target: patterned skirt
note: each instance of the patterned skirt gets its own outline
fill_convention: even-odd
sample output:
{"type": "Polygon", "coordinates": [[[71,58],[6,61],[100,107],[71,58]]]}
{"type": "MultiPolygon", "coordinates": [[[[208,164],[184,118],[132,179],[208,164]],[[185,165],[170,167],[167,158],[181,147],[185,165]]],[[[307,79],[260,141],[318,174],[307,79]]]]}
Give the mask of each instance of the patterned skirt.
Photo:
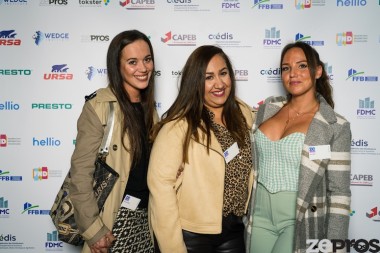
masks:
{"type": "Polygon", "coordinates": [[[113,245],[110,249],[110,252],[115,253],[154,253],[154,248],[151,236],[149,229],[148,220],[148,214],[147,209],[138,209],[134,211],[124,207],[120,207],[112,231],[113,234],[116,238],[113,245]]]}

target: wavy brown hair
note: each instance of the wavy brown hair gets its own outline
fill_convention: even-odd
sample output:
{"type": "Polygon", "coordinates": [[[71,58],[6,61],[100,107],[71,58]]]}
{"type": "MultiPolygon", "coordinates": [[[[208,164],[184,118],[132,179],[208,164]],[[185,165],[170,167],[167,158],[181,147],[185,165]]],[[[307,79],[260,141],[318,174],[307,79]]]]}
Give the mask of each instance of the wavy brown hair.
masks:
{"type": "MultiPolygon", "coordinates": [[[[127,134],[130,141],[130,151],[134,163],[138,161],[141,157],[143,144],[141,138],[144,134],[148,137],[147,132],[143,132],[143,129],[140,124],[138,111],[134,109],[130,98],[123,85],[123,79],[120,70],[120,65],[121,53],[124,47],[138,40],[142,40],[146,42],[149,47],[153,63],[154,61],[153,47],[148,37],[143,33],[137,30],[127,30],[129,31],[124,31],[115,36],[111,42],[107,54],[107,67],[109,86],[116,97],[120,107],[123,116],[122,125],[122,141],[124,148],[127,148],[124,142],[124,135],[127,134]]],[[[141,91],[141,103],[144,109],[144,116],[146,128],[148,133],[150,132],[153,126],[154,102],[154,67],[147,87],[141,91]]]]}
{"type": "MultiPolygon", "coordinates": [[[[332,95],[332,87],[329,78],[325,69],[324,64],[320,59],[319,54],[313,47],[308,44],[304,42],[297,42],[291,43],[286,45],[283,49],[281,55],[280,66],[282,65],[283,59],[287,51],[293,48],[300,48],[305,54],[310,74],[312,80],[315,80],[317,67],[321,65],[322,71],[321,77],[316,80],[316,91],[321,94],[329,105],[334,109],[334,103],[332,95]]],[[[288,97],[291,98],[290,94],[288,94],[288,97]]]]}
{"type": "Polygon", "coordinates": [[[155,127],[152,136],[153,140],[163,125],[172,121],[185,119],[188,124],[188,127],[183,145],[183,162],[188,162],[188,149],[191,138],[199,141],[200,137],[198,133],[199,128],[205,135],[202,134],[202,138],[206,137],[207,141],[207,147],[208,153],[211,140],[211,122],[204,102],[205,92],[206,70],[209,63],[215,55],[220,55],[226,63],[231,80],[231,92],[225,103],[223,108],[222,117],[226,123],[226,127],[240,146],[244,146],[244,138],[247,133],[248,126],[243,116],[235,97],[236,83],[233,69],[229,58],[220,47],[205,45],[199,47],[191,53],[182,71],[182,76],[180,82],[179,92],[177,97],[171,107],[163,114],[162,119],[155,127]]]}

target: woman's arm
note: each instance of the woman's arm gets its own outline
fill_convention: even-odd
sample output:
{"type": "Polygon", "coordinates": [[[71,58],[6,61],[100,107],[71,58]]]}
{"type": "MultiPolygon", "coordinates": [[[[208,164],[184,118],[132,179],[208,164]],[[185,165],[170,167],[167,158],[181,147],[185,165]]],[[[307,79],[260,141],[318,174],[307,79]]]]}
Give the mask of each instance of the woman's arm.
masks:
{"type": "Polygon", "coordinates": [[[327,233],[327,239],[347,239],[348,235],[349,217],[351,197],[350,185],[351,159],[350,151],[351,147],[351,131],[349,122],[344,122],[338,131],[335,131],[334,137],[331,143],[331,158],[327,168],[327,212],[327,226],[328,224],[327,233]]]}
{"type": "Polygon", "coordinates": [[[99,215],[99,211],[93,190],[93,174],[95,169],[94,165],[98,150],[103,137],[104,130],[99,118],[90,103],[86,102],[77,123],[78,132],[77,136],[75,149],[71,159],[71,167],[70,171],[72,179],[70,186],[70,192],[72,201],[75,208],[75,218],[82,235],[89,245],[91,245],[95,243],[105,235],[109,230],[103,223],[99,215]]]}
{"type": "MultiPolygon", "coordinates": [[[[150,192],[149,203],[149,211],[151,224],[155,235],[162,253],[186,253],[187,251],[183,240],[182,229],[180,222],[179,211],[176,193],[177,173],[182,163],[182,158],[184,135],[184,131],[180,123],[168,123],[161,129],[154,142],[149,163],[148,176],[148,184],[150,192]]],[[[183,177],[180,176],[178,180],[183,177]]]]}

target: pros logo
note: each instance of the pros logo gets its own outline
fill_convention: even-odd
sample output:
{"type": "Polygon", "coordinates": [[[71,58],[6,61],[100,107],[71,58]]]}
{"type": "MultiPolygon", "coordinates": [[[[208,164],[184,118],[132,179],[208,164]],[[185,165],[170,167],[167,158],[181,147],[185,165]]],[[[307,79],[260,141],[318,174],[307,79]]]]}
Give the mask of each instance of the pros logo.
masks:
{"type": "Polygon", "coordinates": [[[351,249],[353,249],[357,252],[363,253],[366,252],[380,252],[379,239],[364,240],[366,239],[356,239],[348,240],[350,239],[342,240],[331,240],[325,239],[321,240],[313,239],[307,239],[306,243],[309,245],[305,253],[318,253],[320,252],[325,253],[336,252],[339,250],[345,249],[345,252],[351,252],[351,249]]]}

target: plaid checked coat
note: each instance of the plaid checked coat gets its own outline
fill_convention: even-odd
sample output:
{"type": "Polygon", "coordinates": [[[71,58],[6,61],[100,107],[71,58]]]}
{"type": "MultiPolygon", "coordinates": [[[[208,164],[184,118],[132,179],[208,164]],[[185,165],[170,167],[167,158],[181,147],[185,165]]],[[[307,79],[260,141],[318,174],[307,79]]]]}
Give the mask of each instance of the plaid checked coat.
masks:
{"type": "MultiPolygon", "coordinates": [[[[350,124],[346,119],[339,115],[330,107],[322,96],[318,94],[320,105],[319,111],[315,115],[310,125],[306,135],[302,152],[302,156],[299,173],[299,179],[296,214],[296,223],[294,243],[294,252],[300,253],[305,252],[309,245],[306,242],[307,239],[347,239],[348,235],[350,204],[351,193],[350,190],[350,180],[351,162],[350,158],[351,138],[350,124]],[[330,145],[331,151],[331,158],[320,160],[309,160],[309,146],[330,145]]],[[[254,207],[258,173],[257,168],[258,156],[255,145],[254,134],[257,129],[262,123],[276,114],[283,106],[287,102],[285,97],[271,97],[266,99],[264,104],[259,107],[255,123],[252,130],[252,149],[255,179],[251,196],[251,201],[247,216],[244,218],[246,226],[246,243],[247,253],[261,253],[250,251],[250,239],[253,219],[252,219],[254,207]]]]}

